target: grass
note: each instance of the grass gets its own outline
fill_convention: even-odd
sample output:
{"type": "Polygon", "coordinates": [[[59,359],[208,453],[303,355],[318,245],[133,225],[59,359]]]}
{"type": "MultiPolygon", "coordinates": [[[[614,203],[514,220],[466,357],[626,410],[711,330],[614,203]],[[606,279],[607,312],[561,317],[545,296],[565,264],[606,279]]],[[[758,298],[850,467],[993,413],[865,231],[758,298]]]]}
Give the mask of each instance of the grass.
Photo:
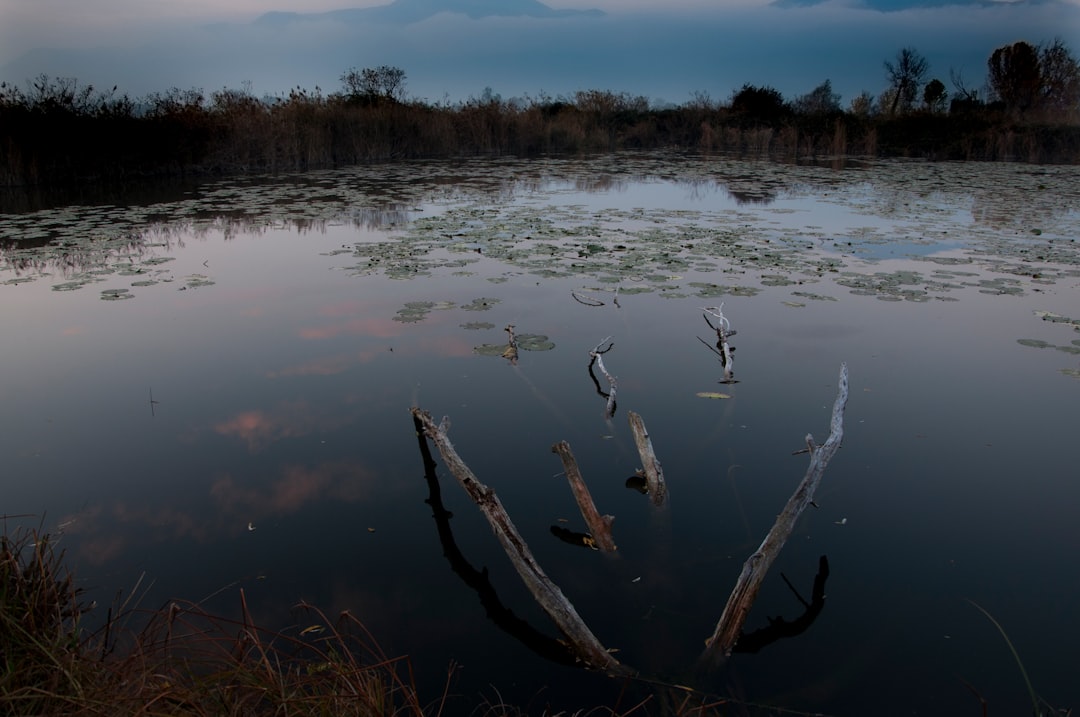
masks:
{"type": "Polygon", "coordinates": [[[194,603],[176,602],[148,614],[124,603],[111,608],[105,626],[94,631],[82,627],[88,606],[50,537],[33,531],[21,531],[0,541],[0,714],[137,715],[339,715],[440,715],[447,698],[450,676],[439,700],[423,704],[414,685],[408,658],[388,658],[360,621],[347,611],[333,619],[308,604],[297,605],[297,613],[309,625],[293,634],[265,630],[252,622],[242,590],[239,620],[210,615],[194,603]],[[124,626],[138,621],[145,623],[137,631],[124,626]]]}
{"type": "MultiPolygon", "coordinates": [[[[1064,715],[1071,714],[1071,710],[1060,710],[1055,708],[1037,694],[1033,686],[1032,682],[1016,648],[1000,623],[983,607],[969,599],[967,601],[987,618],[997,630],[1004,640],[1010,651],[1017,665],[1025,684],[1028,695],[1032,705],[1032,716],[1037,717],[1043,717],[1047,715],[1057,714],[1064,715]]],[[[983,701],[985,714],[985,703],[983,701]]]]}

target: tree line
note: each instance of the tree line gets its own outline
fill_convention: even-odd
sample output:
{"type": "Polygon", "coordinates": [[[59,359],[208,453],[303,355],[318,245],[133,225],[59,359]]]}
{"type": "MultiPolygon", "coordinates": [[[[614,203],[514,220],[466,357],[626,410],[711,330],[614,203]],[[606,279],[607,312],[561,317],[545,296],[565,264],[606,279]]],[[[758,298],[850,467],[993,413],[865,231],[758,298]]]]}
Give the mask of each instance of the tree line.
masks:
{"type": "Polygon", "coordinates": [[[995,49],[988,58],[986,84],[979,90],[969,88],[960,74],[950,71],[951,96],[942,79],[930,76],[928,61],[914,48],[904,48],[883,64],[884,90],[876,97],[864,91],[844,107],[829,80],[790,101],[774,88],[745,85],[720,102],[701,92],[682,105],[655,106],[646,97],[603,90],[582,90],[567,96],[505,99],[490,89],[459,103],[428,103],[408,98],[406,71],[389,65],[345,70],[339,90],[327,93],[296,88],[285,95],[257,98],[249,86],[213,91],[171,89],[134,99],[113,89],[102,92],[71,78],[38,77],[22,87],[0,82],[0,186],[40,185],[108,180],[296,171],[416,157],[513,154],[528,155],[674,147],[697,151],[765,153],[793,158],[850,155],[892,155],[981,160],[1080,161],[1080,64],[1062,40],[1036,45],[1020,41],[995,49]]]}

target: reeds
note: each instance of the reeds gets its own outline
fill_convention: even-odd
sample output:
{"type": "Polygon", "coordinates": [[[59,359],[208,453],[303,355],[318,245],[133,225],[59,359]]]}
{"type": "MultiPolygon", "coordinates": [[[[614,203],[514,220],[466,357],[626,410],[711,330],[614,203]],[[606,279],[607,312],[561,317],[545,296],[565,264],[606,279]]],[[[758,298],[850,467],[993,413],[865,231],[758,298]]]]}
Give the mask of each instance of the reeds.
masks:
{"type": "Polygon", "coordinates": [[[211,615],[196,604],[176,602],[148,614],[121,604],[100,629],[89,631],[82,624],[88,607],[49,536],[23,530],[0,540],[0,714],[141,715],[411,715],[440,714],[448,692],[430,705],[420,703],[408,658],[388,658],[360,621],[347,611],[333,619],[311,605],[301,604],[293,609],[298,627],[278,632],[255,625],[241,590],[239,619],[211,615]],[[137,631],[126,626],[142,622],[137,631]]]}
{"type": "Polygon", "coordinates": [[[257,98],[246,90],[221,89],[206,96],[202,91],[173,89],[139,99],[79,86],[75,80],[41,76],[24,89],[0,83],[0,187],[157,177],[288,172],[409,158],[599,152],[623,149],[675,148],[760,154],[791,158],[864,153],[958,159],[1080,161],[1080,128],[1071,116],[1030,118],[1023,123],[987,106],[950,114],[917,112],[902,116],[866,116],[840,112],[821,115],[788,112],[762,119],[699,98],[679,107],[652,107],[646,98],[591,89],[563,98],[540,97],[506,102],[494,94],[456,104],[432,104],[388,98],[358,104],[342,94],[296,88],[284,96],[257,98]]]}

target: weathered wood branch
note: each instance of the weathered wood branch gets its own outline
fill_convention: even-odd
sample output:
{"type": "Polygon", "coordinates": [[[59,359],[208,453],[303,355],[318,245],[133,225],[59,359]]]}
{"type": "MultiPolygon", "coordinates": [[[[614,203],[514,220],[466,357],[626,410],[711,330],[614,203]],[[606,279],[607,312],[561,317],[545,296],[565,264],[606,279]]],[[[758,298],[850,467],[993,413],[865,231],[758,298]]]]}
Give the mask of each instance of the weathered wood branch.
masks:
{"type": "Polygon", "coordinates": [[[841,444],[843,436],[843,415],[848,395],[848,374],[846,362],[840,368],[838,392],[833,408],[829,436],[823,445],[815,447],[812,436],[807,435],[807,442],[811,449],[811,460],[804,478],[777,518],[773,526],[759,547],[745,562],[741,573],[712,635],[708,638],[702,660],[718,663],[730,656],[767,572],[793,531],[797,521],[804,509],[813,502],[814,494],[822,478],[826,466],[841,444]]]}
{"type": "Polygon", "coordinates": [[[653,504],[660,507],[666,500],[668,493],[661,465],[657,458],[642,418],[637,413],[630,411],[627,416],[641,459],[649,493],[653,504]]]}
{"type": "Polygon", "coordinates": [[[735,383],[733,375],[733,354],[734,348],[730,346],[728,339],[736,333],[730,326],[730,321],[723,315],[721,303],[720,307],[706,307],[702,309],[704,313],[703,317],[708,325],[714,330],[717,336],[717,340],[715,352],[720,358],[724,374],[723,383],[735,383]],[[712,315],[718,319],[718,325],[714,325],[707,316],[712,315]]]}
{"type": "Polygon", "coordinates": [[[602,341],[593,349],[589,353],[591,360],[589,366],[590,375],[597,387],[597,391],[607,399],[605,410],[605,419],[611,419],[614,415],[616,408],[616,399],[617,383],[616,378],[609,373],[604,364],[602,356],[613,348],[613,342],[609,342],[610,336],[602,341]],[[609,390],[606,394],[600,389],[599,384],[591,370],[594,363],[609,382],[609,390]],[[600,349],[605,343],[609,343],[606,348],[600,349]]]}
{"type": "Polygon", "coordinates": [[[425,433],[436,446],[448,468],[469,496],[481,510],[518,573],[536,600],[571,644],[577,656],[587,666],[614,674],[626,675],[633,672],[613,657],[592,633],[569,601],[540,567],[492,489],[480,482],[456,452],[443,426],[436,426],[428,412],[414,407],[411,414],[422,424],[425,433]]]}
{"type": "Polygon", "coordinates": [[[508,344],[506,350],[502,353],[502,357],[510,361],[511,365],[516,365],[518,358],[518,348],[514,331],[514,324],[509,324],[504,329],[508,334],[508,344]]]}
{"type": "Polygon", "coordinates": [[[611,533],[611,528],[614,518],[610,515],[600,515],[582,476],[578,465],[568,442],[564,440],[552,445],[552,452],[557,453],[561,459],[565,473],[579,508],[595,544],[598,549],[608,552],[613,552],[617,549],[611,533]]]}

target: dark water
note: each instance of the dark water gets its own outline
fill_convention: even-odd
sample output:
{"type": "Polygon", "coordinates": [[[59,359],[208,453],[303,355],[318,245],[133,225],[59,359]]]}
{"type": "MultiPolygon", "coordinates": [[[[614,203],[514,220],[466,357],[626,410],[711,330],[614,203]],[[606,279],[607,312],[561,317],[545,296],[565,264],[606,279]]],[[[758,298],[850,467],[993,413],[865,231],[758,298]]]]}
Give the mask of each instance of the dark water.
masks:
{"type": "MultiPolygon", "coordinates": [[[[842,169],[650,154],[577,161],[423,163],[310,175],[299,181],[211,185],[158,204],[3,215],[1,232],[18,247],[60,239],[67,250],[6,249],[1,267],[3,512],[56,531],[86,589],[103,604],[146,574],[146,606],[183,596],[226,614],[237,609],[239,588],[263,624],[288,626],[298,600],[358,615],[389,654],[409,654],[427,699],[437,699],[449,663],[457,663],[453,708],[464,712],[482,696],[531,708],[632,704],[649,692],[545,660],[491,619],[436,521],[409,410],[414,404],[451,419],[451,438],[475,474],[496,491],[538,559],[603,643],[646,676],[749,703],[831,714],[981,714],[977,691],[995,714],[1031,713],[1028,689],[1003,637],[969,600],[987,609],[1006,630],[1039,694],[1056,707],[1076,707],[1080,592],[1076,440],[1080,401],[1079,170],[1013,165],[873,163],[842,169]],[[781,572],[808,601],[821,555],[830,566],[825,608],[803,634],[733,658],[725,670],[702,676],[693,667],[746,557],[756,548],[805,471],[804,435],[825,439],[841,361],[852,375],[843,448],[829,466],[817,498],[770,572],[746,626],[749,631],[804,612],[781,572]],[[560,542],[550,527],[585,530],[551,444],[569,440],[600,510],[614,515],[615,557],[560,542]],[[644,417],[670,486],[670,503],[659,511],[624,483],[640,464],[625,415],[632,410],[644,417]],[[701,309],[721,304],[735,334],[735,384],[726,384],[701,309]],[[609,335],[616,345],[603,359],[618,381],[618,408],[610,423],[588,372],[588,351],[609,335]],[[508,323],[520,334],[546,335],[555,348],[520,352],[517,364],[473,351],[478,345],[504,343],[508,323]]],[[[550,638],[559,636],[525,590],[485,521],[435,456],[456,550],[476,572],[484,568],[501,604],[550,638]]]]}

